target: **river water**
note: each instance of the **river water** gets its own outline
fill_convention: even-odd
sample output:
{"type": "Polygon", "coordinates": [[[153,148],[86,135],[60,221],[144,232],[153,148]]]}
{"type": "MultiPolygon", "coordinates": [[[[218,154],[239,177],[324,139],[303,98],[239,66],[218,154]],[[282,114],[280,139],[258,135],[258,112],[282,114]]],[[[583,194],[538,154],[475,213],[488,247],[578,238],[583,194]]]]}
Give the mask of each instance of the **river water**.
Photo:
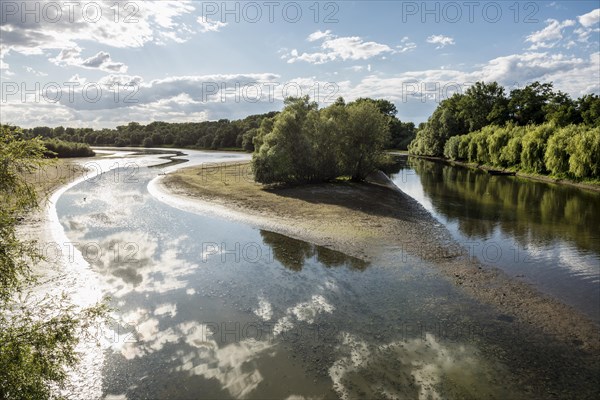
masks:
{"type": "Polygon", "coordinates": [[[506,176],[492,176],[483,171],[453,166],[440,162],[423,159],[399,157],[397,171],[391,177],[395,184],[420,203],[441,223],[446,226],[456,240],[469,250],[471,254],[485,264],[502,269],[511,276],[525,281],[581,311],[600,324],[600,192],[506,176]]]}
{"type": "MultiPolygon", "coordinates": [[[[597,363],[575,348],[568,348],[548,336],[474,301],[436,273],[436,268],[418,260],[400,267],[376,259],[369,263],[334,251],[274,233],[206,211],[198,214],[170,206],[168,199],[156,199],[147,187],[160,174],[183,166],[248,159],[246,154],[185,151],[184,163],[171,162],[156,169],[152,164],[168,162],[156,154],[121,154],[121,158],[102,162],[113,169],[69,187],[56,201],[56,212],[64,233],[86,260],[77,267],[98,277],[95,289],[111,298],[114,319],[99,328],[95,336],[103,346],[89,346],[88,351],[102,353],[94,359],[100,371],[93,381],[105,399],[192,399],[219,398],[280,399],[365,398],[430,399],[453,398],[528,398],[593,397],[597,392],[597,363]]],[[[90,398],[95,391],[83,384],[66,395],[72,398],[90,398]]],[[[417,187],[419,167],[407,166],[404,174],[410,187],[417,187]]]]}

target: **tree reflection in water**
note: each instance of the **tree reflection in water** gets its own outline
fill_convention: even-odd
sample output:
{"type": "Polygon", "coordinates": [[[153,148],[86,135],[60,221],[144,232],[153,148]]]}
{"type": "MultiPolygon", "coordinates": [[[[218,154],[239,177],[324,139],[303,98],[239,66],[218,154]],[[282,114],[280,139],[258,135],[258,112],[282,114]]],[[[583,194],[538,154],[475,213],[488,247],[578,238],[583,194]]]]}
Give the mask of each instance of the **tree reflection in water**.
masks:
{"type": "Polygon", "coordinates": [[[369,266],[369,262],[320,246],[303,241],[291,238],[280,234],[264,230],[259,230],[264,243],[270,247],[274,258],[287,268],[294,271],[301,271],[306,261],[314,257],[326,267],[339,267],[344,266],[358,270],[364,270],[369,266]]]}
{"type": "Polygon", "coordinates": [[[531,243],[532,238],[541,242],[551,242],[555,240],[567,240],[583,250],[600,253],[600,245],[597,228],[600,224],[600,194],[586,190],[560,185],[538,182],[512,177],[492,176],[484,172],[421,159],[410,158],[408,163],[417,173],[425,193],[431,201],[436,211],[444,216],[450,221],[457,221],[460,232],[466,237],[488,239],[497,227],[505,233],[512,236],[523,246],[531,243]]]}

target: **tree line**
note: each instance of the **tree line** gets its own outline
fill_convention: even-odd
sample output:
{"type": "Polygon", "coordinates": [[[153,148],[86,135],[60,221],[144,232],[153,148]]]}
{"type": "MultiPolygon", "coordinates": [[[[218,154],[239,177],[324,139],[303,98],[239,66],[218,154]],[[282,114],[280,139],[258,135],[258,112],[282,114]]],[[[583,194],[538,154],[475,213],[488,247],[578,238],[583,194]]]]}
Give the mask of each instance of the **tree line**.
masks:
{"type": "MultiPolygon", "coordinates": [[[[217,121],[190,122],[184,123],[170,123],[158,121],[145,125],[134,122],[111,129],[73,128],[60,126],[53,128],[46,126],[41,126],[29,129],[21,129],[28,138],[40,137],[46,139],[54,139],[69,142],[83,143],[93,146],[113,146],[120,147],[129,146],[195,148],[216,150],[221,149],[229,149],[242,150],[250,152],[254,151],[254,141],[263,120],[276,116],[279,112],[273,111],[268,113],[253,115],[237,120],[221,119],[217,121]]],[[[411,122],[401,122],[396,116],[397,111],[393,103],[385,100],[375,100],[382,112],[389,116],[390,140],[385,147],[392,149],[407,149],[409,144],[416,135],[416,126],[411,122]]]]}
{"type": "Polygon", "coordinates": [[[478,82],[463,94],[456,94],[441,102],[428,121],[420,126],[416,136],[409,146],[409,153],[417,155],[434,156],[504,167],[574,179],[600,179],[600,98],[592,93],[574,100],[561,91],[555,91],[552,84],[535,82],[521,89],[516,89],[505,95],[505,89],[495,82],[491,83],[478,82]]]}
{"type": "Polygon", "coordinates": [[[464,135],[451,137],[446,143],[444,149],[444,157],[454,160],[462,160],[480,164],[485,164],[504,168],[511,167],[528,172],[543,174],[550,174],[556,177],[574,179],[600,179],[600,126],[592,127],[585,125],[569,125],[565,127],[561,127],[553,123],[547,123],[539,125],[519,126],[511,123],[505,126],[488,126],[480,130],[464,135]]]}

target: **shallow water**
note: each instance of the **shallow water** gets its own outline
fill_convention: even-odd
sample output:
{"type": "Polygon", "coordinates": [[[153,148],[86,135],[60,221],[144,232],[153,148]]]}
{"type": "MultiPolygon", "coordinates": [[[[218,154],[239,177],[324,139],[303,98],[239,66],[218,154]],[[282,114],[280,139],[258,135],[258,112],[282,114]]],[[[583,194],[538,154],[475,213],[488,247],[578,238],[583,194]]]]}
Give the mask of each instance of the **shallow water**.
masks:
{"type": "Polygon", "coordinates": [[[394,183],[419,202],[452,233],[453,237],[483,263],[503,269],[511,276],[521,279],[583,312],[596,322],[600,322],[600,193],[571,187],[506,176],[492,176],[484,172],[423,159],[400,157],[398,167],[399,171],[391,176],[394,183]]]}
{"type": "MultiPolygon", "coordinates": [[[[147,190],[148,183],[157,176],[157,169],[146,167],[156,161],[156,155],[139,157],[140,167],[132,174],[131,166],[110,171],[97,179],[85,181],[64,192],[55,205],[65,233],[79,251],[98,278],[101,291],[111,296],[115,311],[114,320],[95,333],[104,343],[100,381],[104,398],[117,399],[167,398],[172,399],[211,398],[301,399],[326,398],[404,398],[427,399],[450,398],[546,398],[575,391],[584,396],[595,392],[597,365],[588,363],[585,355],[566,350],[550,337],[517,324],[511,317],[498,314],[466,297],[424,262],[404,263],[399,267],[374,260],[371,264],[321,247],[207,213],[196,214],[171,207],[153,197],[147,190]]],[[[222,161],[216,153],[190,151],[183,157],[196,163],[222,161]]],[[[71,397],[82,398],[89,394],[86,387],[78,387],[71,397]]]]}

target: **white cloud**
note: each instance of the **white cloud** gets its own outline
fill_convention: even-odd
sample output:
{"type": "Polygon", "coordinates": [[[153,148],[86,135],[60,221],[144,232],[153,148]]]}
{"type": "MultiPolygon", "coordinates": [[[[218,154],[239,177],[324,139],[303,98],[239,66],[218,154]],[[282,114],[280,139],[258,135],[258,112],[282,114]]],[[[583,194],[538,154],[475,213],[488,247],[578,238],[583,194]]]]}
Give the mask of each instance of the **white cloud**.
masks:
{"type": "Polygon", "coordinates": [[[128,67],[124,64],[119,62],[113,62],[109,53],[101,51],[94,56],[82,61],[81,66],[86,68],[99,69],[110,72],[126,73],[128,67]]]}
{"type": "MultiPolygon", "coordinates": [[[[0,39],[0,61],[10,52],[26,55],[42,55],[48,50],[61,50],[79,48],[78,43],[85,41],[118,48],[132,48],[141,47],[150,42],[162,44],[169,40],[184,41],[189,36],[190,28],[180,20],[194,9],[190,1],[167,1],[135,2],[129,6],[121,5],[117,16],[114,1],[110,0],[93,1],[99,20],[92,22],[82,12],[83,3],[73,2],[73,13],[63,12],[62,17],[54,21],[48,18],[41,18],[36,22],[32,17],[23,22],[19,13],[3,15],[0,39]]],[[[105,70],[119,70],[119,66],[109,65],[105,70]]]]}
{"type": "Polygon", "coordinates": [[[202,16],[197,18],[197,21],[200,26],[200,32],[204,33],[209,32],[219,32],[221,28],[222,28],[228,25],[226,22],[216,21],[202,16]]]}
{"type": "Polygon", "coordinates": [[[327,39],[332,37],[331,30],[327,30],[323,32],[319,30],[315,32],[308,36],[307,40],[310,42],[316,41],[325,38],[327,39]]]}
{"type": "Polygon", "coordinates": [[[600,22],[600,8],[593,10],[586,14],[577,17],[578,20],[580,24],[587,28],[588,28],[600,22]]]}
{"type": "Polygon", "coordinates": [[[34,68],[28,66],[24,66],[24,68],[27,72],[36,76],[40,76],[41,77],[46,76],[49,74],[39,71],[35,70],[34,68]]]}
{"type": "MultiPolygon", "coordinates": [[[[588,13],[577,17],[578,20],[581,26],[574,30],[574,33],[578,35],[578,41],[584,43],[588,42],[588,40],[594,33],[596,38],[600,33],[600,27],[595,26],[600,22],[600,9],[596,9],[588,13]]],[[[597,48],[598,42],[599,41],[595,40],[594,44],[597,48]]]]}
{"type": "Polygon", "coordinates": [[[386,45],[375,42],[366,42],[361,38],[356,36],[348,37],[338,37],[330,33],[330,31],[323,32],[318,31],[308,36],[310,42],[324,39],[320,46],[321,51],[310,53],[305,52],[301,54],[295,48],[284,57],[288,59],[288,63],[293,63],[297,61],[302,61],[314,64],[322,64],[336,60],[365,60],[386,53],[394,53],[393,49],[386,45]]]}
{"type": "Polygon", "coordinates": [[[536,50],[542,48],[553,48],[563,37],[562,32],[564,28],[575,25],[575,20],[567,20],[560,22],[554,19],[550,19],[546,21],[548,25],[544,29],[535,32],[527,36],[526,41],[532,43],[529,50],[536,50]]]}
{"type": "MultiPolygon", "coordinates": [[[[172,122],[198,122],[210,119],[231,118],[241,118],[251,114],[263,113],[280,108],[282,103],[283,87],[288,83],[292,83],[291,96],[295,87],[301,88],[304,93],[311,93],[310,88],[315,86],[315,79],[282,82],[279,75],[265,73],[259,74],[204,75],[200,76],[181,76],[145,81],[139,76],[111,74],[95,81],[90,81],[75,74],[68,82],[79,83],[71,90],[64,86],[59,102],[53,102],[46,99],[42,90],[36,102],[30,95],[23,103],[20,93],[10,96],[0,109],[0,120],[25,127],[66,125],[76,127],[94,126],[94,128],[113,127],[135,121],[146,124],[158,120],[172,122]],[[86,83],[92,83],[103,88],[100,98],[84,99],[82,87],[86,83]],[[263,90],[258,96],[250,90],[245,95],[242,91],[245,86],[255,83],[263,90]],[[115,87],[119,90],[118,100],[115,100],[115,87]],[[274,88],[268,89],[267,85],[275,84],[274,88]],[[72,91],[73,96],[66,95],[72,91]]],[[[330,94],[324,90],[322,96],[330,94]]],[[[96,96],[93,90],[89,96],[96,96]]],[[[49,93],[49,98],[53,98],[53,93],[49,93]]],[[[319,82],[321,89],[325,85],[319,82]]]]}
{"type": "Polygon", "coordinates": [[[439,49],[443,48],[448,45],[454,45],[455,43],[454,39],[452,37],[441,35],[432,35],[427,38],[427,43],[433,44],[437,44],[438,45],[435,49],[439,49]]]}
{"type": "Polygon", "coordinates": [[[413,50],[417,47],[416,43],[410,41],[408,37],[405,36],[401,41],[401,45],[396,46],[397,50],[399,53],[403,53],[408,52],[413,50]]]}
{"type": "Polygon", "coordinates": [[[349,101],[362,97],[384,98],[399,104],[399,118],[418,122],[423,121],[431,114],[440,101],[449,96],[455,91],[462,92],[477,81],[496,81],[510,90],[516,87],[522,87],[534,81],[554,82],[555,88],[577,97],[590,93],[600,94],[600,53],[594,53],[588,58],[578,58],[560,54],[531,52],[522,54],[515,54],[494,58],[472,71],[467,71],[454,68],[408,71],[389,75],[375,74],[366,76],[356,83],[348,81],[338,82],[339,91],[335,96],[342,96],[349,101]]]}
{"type": "Polygon", "coordinates": [[[82,49],[78,47],[69,47],[61,50],[59,54],[55,57],[48,60],[60,66],[66,65],[75,66],[90,69],[97,69],[108,72],[125,73],[128,68],[124,63],[113,61],[109,53],[102,51],[99,52],[93,56],[83,60],[80,56],[82,49]]]}

